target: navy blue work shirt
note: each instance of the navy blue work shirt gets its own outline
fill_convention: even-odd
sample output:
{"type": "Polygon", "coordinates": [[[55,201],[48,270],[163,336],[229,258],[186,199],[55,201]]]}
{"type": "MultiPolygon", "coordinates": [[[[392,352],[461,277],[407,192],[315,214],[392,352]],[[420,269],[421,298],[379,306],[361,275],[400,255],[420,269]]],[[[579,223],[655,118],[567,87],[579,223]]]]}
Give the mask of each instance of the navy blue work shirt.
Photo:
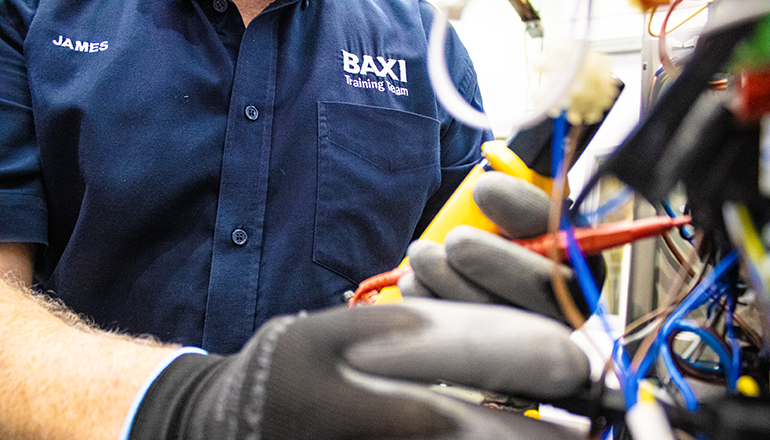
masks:
{"type": "MultiPolygon", "coordinates": [[[[480,156],[480,146],[492,133],[461,125],[437,104],[426,70],[427,37],[433,18],[431,6],[418,0],[311,0],[307,8],[299,1],[277,0],[245,28],[235,4],[222,0],[131,0],[109,1],[55,0],[2,0],[0,10],[0,240],[43,244],[37,273],[44,286],[76,311],[91,316],[99,325],[226,353],[238,350],[261,323],[275,315],[340,305],[343,293],[367,277],[396,267],[410,241],[424,228],[480,156]]],[[[458,89],[477,109],[482,105],[472,62],[454,32],[447,40],[447,62],[458,89]]]]}

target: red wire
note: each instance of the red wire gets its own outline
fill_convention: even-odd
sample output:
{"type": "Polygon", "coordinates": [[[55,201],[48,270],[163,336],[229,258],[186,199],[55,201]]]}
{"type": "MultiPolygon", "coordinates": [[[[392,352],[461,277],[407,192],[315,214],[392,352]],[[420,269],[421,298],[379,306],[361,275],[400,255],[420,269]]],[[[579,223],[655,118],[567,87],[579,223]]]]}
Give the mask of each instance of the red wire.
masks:
{"type": "Polygon", "coordinates": [[[365,280],[360,283],[358,288],[349,302],[350,308],[359,303],[373,303],[380,291],[387,287],[396,286],[399,279],[405,275],[413,272],[411,266],[407,265],[381,274],[376,275],[365,280]]]}
{"type": "Polygon", "coordinates": [[[669,9],[664,19],[659,36],[658,45],[659,57],[665,71],[672,79],[679,75],[678,69],[676,68],[668,55],[666,48],[666,31],[669,18],[674,10],[683,0],[675,0],[669,9]]]}
{"type": "MultiPolygon", "coordinates": [[[[661,216],[632,221],[619,222],[601,225],[595,228],[576,229],[574,235],[585,255],[595,255],[606,249],[618,246],[641,239],[659,235],[673,228],[690,222],[690,216],[683,216],[673,219],[666,216],[661,216]]],[[[384,273],[376,275],[365,280],[360,283],[349,303],[351,307],[361,303],[373,303],[381,290],[387,287],[396,286],[400,278],[405,275],[413,272],[411,266],[406,265],[384,273]]],[[[553,246],[553,240],[558,241],[556,246],[562,260],[566,260],[566,234],[562,232],[558,234],[547,234],[533,239],[513,241],[517,244],[533,252],[546,256],[553,246]]]]}

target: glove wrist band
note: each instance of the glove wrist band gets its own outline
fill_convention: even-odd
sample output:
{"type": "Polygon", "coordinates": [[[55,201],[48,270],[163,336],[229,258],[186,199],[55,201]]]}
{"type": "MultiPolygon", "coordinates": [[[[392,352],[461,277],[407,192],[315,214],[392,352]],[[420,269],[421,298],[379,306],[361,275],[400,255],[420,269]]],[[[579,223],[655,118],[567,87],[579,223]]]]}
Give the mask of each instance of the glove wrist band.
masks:
{"type": "Polygon", "coordinates": [[[126,417],[118,439],[119,440],[128,440],[134,420],[140,405],[147,393],[151,385],[170,364],[180,357],[187,354],[208,355],[206,351],[196,347],[182,347],[170,353],[160,361],[147,378],[135,396],[126,417]]]}

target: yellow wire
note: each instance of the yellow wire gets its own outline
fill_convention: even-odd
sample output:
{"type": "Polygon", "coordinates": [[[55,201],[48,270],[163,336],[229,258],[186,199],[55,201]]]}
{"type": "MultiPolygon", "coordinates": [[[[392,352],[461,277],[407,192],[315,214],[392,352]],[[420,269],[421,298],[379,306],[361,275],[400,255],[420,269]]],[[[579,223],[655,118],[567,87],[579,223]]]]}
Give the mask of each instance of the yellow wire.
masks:
{"type": "Polygon", "coordinates": [[[736,207],[736,212],[742,228],[744,232],[743,239],[743,244],[748,255],[753,262],[758,262],[766,257],[765,251],[758,233],[755,228],[751,219],[751,216],[746,206],[742,204],[738,204],[736,207]]]}
{"type": "MultiPolygon", "coordinates": [[[[666,30],[666,34],[674,31],[686,23],[697,15],[701,12],[704,11],[713,0],[710,0],[695,12],[678,24],[669,30],[666,30]]],[[[654,16],[657,9],[657,5],[651,9],[647,30],[649,35],[656,38],[660,36],[652,31],[652,21],[654,16]]]]}

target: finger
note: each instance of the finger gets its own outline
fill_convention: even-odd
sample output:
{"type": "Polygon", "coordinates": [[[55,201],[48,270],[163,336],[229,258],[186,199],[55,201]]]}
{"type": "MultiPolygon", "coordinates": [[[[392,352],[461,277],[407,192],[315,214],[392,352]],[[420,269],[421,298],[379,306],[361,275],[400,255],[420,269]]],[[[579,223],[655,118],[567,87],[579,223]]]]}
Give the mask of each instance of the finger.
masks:
{"type": "Polygon", "coordinates": [[[370,374],[407,380],[428,382],[437,378],[470,387],[524,397],[539,399],[565,398],[582,392],[589,379],[589,366],[587,357],[570,339],[570,329],[558,322],[535,314],[507,307],[449,302],[425,299],[409,299],[401,306],[414,311],[424,320],[423,326],[408,337],[388,334],[352,345],[346,352],[345,357],[352,366],[370,374]]]}
{"type": "MultiPolygon", "coordinates": [[[[529,251],[501,237],[473,228],[464,226],[455,228],[447,236],[445,244],[448,262],[454,270],[489,292],[516,306],[560,320],[564,319],[552,289],[551,280],[552,261],[542,256],[529,251]]],[[[574,283],[572,270],[560,264],[557,269],[568,281],[574,283]]]]}
{"type": "MultiPolygon", "coordinates": [[[[308,315],[307,319],[296,319],[281,336],[274,338],[268,333],[263,336],[263,353],[248,357],[254,368],[235,368],[245,374],[236,376],[245,382],[238,386],[245,398],[231,407],[243,422],[250,423],[255,392],[265,385],[266,396],[262,438],[269,439],[313,438],[321,440],[347,438],[397,438],[417,440],[493,440],[501,438],[527,440],[573,439],[578,437],[551,425],[517,415],[473,405],[435,392],[426,386],[445,376],[460,384],[461,375],[445,375],[441,368],[427,368],[422,376],[410,374],[407,370],[388,375],[356,367],[349,354],[354,347],[392,338],[407,344],[435,325],[427,314],[416,308],[400,305],[347,309],[337,309],[308,315]],[[266,384],[260,370],[265,365],[272,365],[266,384]]],[[[466,342],[456,342],[477,357],[501,348],[493,345],[470,347],[466,342]]],[[[446,352],[446,347],[436,346],[447,356],[437,361],[441,364],[452,364],[456,362],[455,356],[466,354],[446,352]]],[[[454,326],[452,317],[448,316],[436,331],[443,334],[446,327],[454,326]]],[[[411,356],[407,355],[395,368],[410,368],[411,356]]],[[[455,326],[455,334],[445,334],[451,341],[465,332],[455,326]]],[[[428,337],[427,349],[439,341],[434,335],[428,337]]],[[[386,357],[391,350],[386,345],[381,347],[386,357]]],[[[234,381],[228,380],[224,391],[230,390],[234,381]]],[[[461,308],[452,308],[460,315],[468,314],[461,308]]],[[[422,299],[430,304],[449,302],[422,299]]]]}
{"type": "MultiPolygon", "coordinates": [[[[468,405],[464,405],[461,411],[453,409],[454,422],[458,425],[458,435],[449,437],[453,440],[465,439],[470,440],[481,440],[485,439],[496,440],[502,439],[511,440],[576,440],[580,439],[585,440],[586,436],[577,430],[551,423],[533,419],[520,414],[468,405]]],[[[434,440],[445,440],[442,438],[434,440]]]]}
{"type": "Polygon", "coordinates": [[[486,172],[479,180],[473,190],[473,196],[474,200],[484,214],[498,226],[505,236],[511,239],[532,238],[546,233],[547,229],[550,204],[549,196],[539,188],[523,180],[498,172],[486,172]]]}
{"type": "Polygon", "coordinates": [[[483,293],[480,289],[463,278],[448,265],[444,246],[427,240],[419,240],[412,243],[408,249],[407,254],[414,272],[415,279],[433,293],[434,296],[445,299],[458,301],[486,303],[492,302],[491,298],[483,293]]]}
{"type": "Polygon", "coordinates": [[[456,430],[453,417],[428,399],[412,397],[396,384],[379,390],[363,385],[378,383],[377,377],[358,381],[344,374],[345,364],[342,354],[352,342],[388,335],[405,338],[424,326],[424,320],[414,312],[401,308],[370,307],[353,309],[339,308],[309,315],[305,318],[284,317],[268,321],[237,356],[228,358],[225,373],[217,376],[215,386],[199,400],[198,406],[218,421],[214,424],[209,423],[212,417],[193,417],[193,428],[199,423],[209,431],[195,430],[195,438],[218,438],[311,439],[328,440],[348,438],[448,438],[456,430]]]}
{"type": "Polygon", "coordinates": [[[404,275],[398,280],[397,285],[400,292],[403,297],[416,297],[433,298],[436,296],[428,288],[418,281],[413,272],[408,274],[404,275]]]}
{"type": "Polygon", "coordinates": [[[364,413],[375,413],[376,417],[366,417],[376,423],[391,427],[387,431],[367,430],[366,435],[361,435],[361,429],[357,429],[348,437],[331,437],[335,438],[399,438],[417,440],[497,440],[501,439],[516,440],[569,440],[586,439],[578,431],[551,423],[543,422],[515,413],[488,408],[447,396],[421,384],[366,374],[343,365],[340,369],[347,381],[370,393],[370,401],[361,408],[351,411],[347,418],[358,422],[364,413]],[[439,425],[426,426],[423,413],[407,414],[422,405],[432,409],[443,418],[443,423],[439,425]],[[402,399],[400,407],[395,408],[391,405],[373,405],[384,395],[394,399],[402,399]],[[419,431],[414,428],[425,427],[419,431]],[[412,422],[412,426],[404,425],[412,422]]]}

